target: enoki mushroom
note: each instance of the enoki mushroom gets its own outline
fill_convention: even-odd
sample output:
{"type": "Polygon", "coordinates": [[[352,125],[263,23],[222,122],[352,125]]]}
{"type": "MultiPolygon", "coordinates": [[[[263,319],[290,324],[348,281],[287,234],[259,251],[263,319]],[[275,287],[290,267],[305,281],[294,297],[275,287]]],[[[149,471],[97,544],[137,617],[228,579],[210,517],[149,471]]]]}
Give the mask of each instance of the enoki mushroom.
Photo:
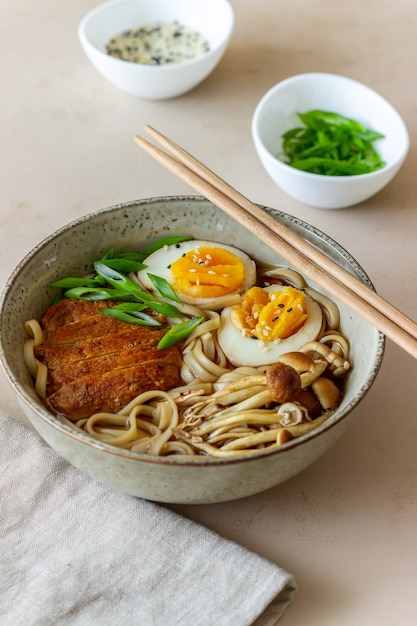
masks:
{"type": "MultiPolygon", "coordinates": [[[[174,454],[199,456],[206,454],[216,457],[236,456],[281,445],[308,432],[325,421],[336,407],[340,399],[340,390],[333,378],[322,377],[323,371],[339,359],[326,346],[326,361],[320,353],[318,360],[324,367],[311,368],[316,375],[307,388],[302,382],[302,375],[288,363],[280,362],[267,368],[242,367],[225,373],[214,383],[194,383],[166,392],[148,392],[139,396],[116,415],[100,413],[78,422],[77,426],[106,442],[139,452],[162,455],[174,454]],[[308,395],[314,396],[315,403],[304,402],[308,395]],[[321,407],[317,416],[310,407],[321,407]]],[[[301,362],[306,359],[306,353],[291,353],[293,361],[298,354],[301,362]]],[[[342,367],[334,371],[346,372],[342,367]]]]}

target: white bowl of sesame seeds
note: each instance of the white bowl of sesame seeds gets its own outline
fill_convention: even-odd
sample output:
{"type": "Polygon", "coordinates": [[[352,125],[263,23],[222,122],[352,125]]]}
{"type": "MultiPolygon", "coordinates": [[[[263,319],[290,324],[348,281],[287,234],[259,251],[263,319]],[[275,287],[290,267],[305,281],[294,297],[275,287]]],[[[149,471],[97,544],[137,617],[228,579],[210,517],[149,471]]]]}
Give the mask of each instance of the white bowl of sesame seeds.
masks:
{"type": "Polygon", "coordinates": [[[234,12],[228,0],[141,0],[111,0],[88,13],[79,24],[79,38],[84,51],[96,70],[114,86],[131,95],[144,99],[159,100],[177,97],[196,87],[213,71],[223,57],[232,34],[234,25],[234,12]]]}

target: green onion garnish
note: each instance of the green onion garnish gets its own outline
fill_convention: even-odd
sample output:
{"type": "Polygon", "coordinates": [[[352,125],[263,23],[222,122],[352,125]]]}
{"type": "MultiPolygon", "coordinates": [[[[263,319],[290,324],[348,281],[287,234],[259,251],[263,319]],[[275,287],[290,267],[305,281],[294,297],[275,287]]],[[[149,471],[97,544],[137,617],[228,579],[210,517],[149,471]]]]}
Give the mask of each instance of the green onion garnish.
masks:
{"type": "Polygon", "coordinates": [[[130,303],[131,308],[127,308],[129,303],[124,303],[112,308],[104,308],[98,309],[104,314],[110,317],[129,323],[148,326],[161,326],[161,323],[156,318],[149,314],[143,312],[142,308],[149,308],[147,307],[143,307],[134,303],[130,303]]]}
{"type": "Polygon", "coordinates": [[[145,250],[142,254],[142,260],[154,252],[166,246],[170,246],[178,244],[184,241],[188,241],[193,239],[193,237],[189,235],[183,235],[179,236],[171,236],[159,239],[159,240],[145,250]]]}
{"type": "MultiPolygon", "coordinates": [[[[173,302],[183,304],[165,278],[149,274],[149,278],[161,297],[144,290],[132,277],[135,273],[147,267],[142,262],[149,254],[165,246],[177,245],[184,241],[193,240],[191,236],[183,235],[162,238],[143,252],[124,252],[116,254],[113,247],[103,257],[93,264],[95,274],[86,278],[68,277],[50,283],[49,286],[60,290],[54,302],[59,301],[62,297],[92,301],[104,300],[118,302],[114,307],[102,307],[97,310],[108,316],[130,323],[148,326],[161,326],[161,322],[145,309],[151,310],[168,318],[183,318],[184,314],[173,302]]],[[[167,332],[158,344],[158,349],[164,349],[182,340],[206,318],[202,316],[195,318],[189,319],[174,326],[167,332]]]]}
{"type": "Polygon", "coordinates": [[[158,349],[164,349],[169,347],[173,345],[186,338],[205,318],[203,315],[198,317],[192,318],[178,324],[170,328],[170,329],[162,338],[158,344],[158,349]]]}
{"type": "Polygon", "coordinates": [[[282,135],[283,147],[283,161],[292,167],[312,173],[331,176],[347,176],[364,174],[378,170],[385,165],[380,156],[373,146],[373,142],[384,137],[381,133],[366,128],[357,121],[335,113],[319,110],[312,110],[305,113],[296,113],[305,126],[291,129],[282,135]]]}
{"type": "Polygon", "coordinates": [[[181,301],[171,286],[164,278],[148,273],[147,275],[151,281],[154,286],[159,292],[163,297],[170,299],[179,303],[181,303],[181,301]]]}

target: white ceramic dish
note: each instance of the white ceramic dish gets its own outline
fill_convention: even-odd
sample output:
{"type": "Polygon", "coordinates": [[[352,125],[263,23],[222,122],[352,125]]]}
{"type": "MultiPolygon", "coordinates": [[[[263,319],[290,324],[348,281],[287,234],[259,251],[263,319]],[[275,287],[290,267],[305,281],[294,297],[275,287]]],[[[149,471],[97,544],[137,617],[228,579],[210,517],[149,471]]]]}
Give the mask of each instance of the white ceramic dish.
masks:
{"type": "Polygon", "coordinates": [[[318,73],[310,73],[293,76],[282,81],[270,89],[261,99],[255,110],[252,122],[252,135],[257,153],[268,174],[276,184],[292,197],[305,204],[324,209],[337,209],[354,205],[364,201],[378,192],[390,182],[401,166],[407,154],[409,146],[409,139],[406,127],[398,112],[380,95],[368,87],[352,79],[332,74],[318,73]],[[377,171],[366,174],[351,176],[329,176],[313,174],[296,169],[282,162],[279,157],[282,152],[282,134],[294,127],[301,125],[296,113],[309,111],[313,109],[320,109],[341,114],[361,122],[366,127],[382,133],[385,137],[374,144],[386,165],[377,171]]]}
{"type": "Polygon", "coordinates": [[[113,0],[95,8],[84,17],[79,26],[79,38],[86,55],[100,74],[116,87],[127,93],[140,98],[157,100],[177,97],[191,90],[204,80],[214,69],[222,58],[230,40],[234,26],[234,12],[228,0],[150,0],[113,0]],[[130,62],[112,57],[106,53],[106,46],[111,38],[124,31],[157,22],[166,22],[170,23],[175,21],[194,29],[203,35],[210,42],[210,50],[199,57],[181,63],[157,65],[147,65],[130,62]]]}
{"type": "MultiPolygon", "coordinates": [[[[211,503],[241,498],[272,487],[288,479],[307,467],[327,451],[347,428],[353,416],[353,411],[372,385],[381,363],[384,347],[384,337],[371,325],[339,303],[342,327],[351,341],[351,358],[353,367],[342,403],[333,416],[315,430],[276,449],[230,459],[215,459],[207,457],[197,462],[179,457],[154,457],[117,448],[100,442],[74,428],[67,420],[54,416],[46,409],[37,395],[23,359],[24,323],[28,318],[39,317],[51,302],[51,294],[47,284],[54,279],[78,272],[114,246],[121,250],[142,249],[162,236],[188,233],[200,239],[210,239],[238,246],[256,258],[269,262],[287,263],[250,233],[203,198],[193,196],[156,198],[123,204],[88,215],[60,229],[38,245],[19,265],[8,280],[0,301],[1,342],[0,347],[0,361],[26,416],[42,437],[60,454],[75,466],[98,480],[125,492],[151,500],[175,503],[211,503]]],[[[269,209],[274,216],[318,247],[370,286],[369,279],[352,257],[330,238],[307,224],[280,212],[269,209]]]]}

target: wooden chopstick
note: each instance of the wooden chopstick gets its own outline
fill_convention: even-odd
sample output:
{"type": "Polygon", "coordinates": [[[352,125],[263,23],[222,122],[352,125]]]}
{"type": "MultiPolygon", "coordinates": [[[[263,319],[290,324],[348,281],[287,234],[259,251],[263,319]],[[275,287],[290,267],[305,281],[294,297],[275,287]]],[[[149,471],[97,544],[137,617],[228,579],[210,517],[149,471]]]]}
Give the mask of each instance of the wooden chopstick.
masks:
{"type": "Polygon", "coordinates": [[[383,333],[412,356],[417,359],[417,324],[347,271],[290,229],[276,220],[268,213],[241,194],[194,157],[154,128],[146,126],[147,131],[169,154],[139,136],[134,137],[135,142],[158,161],[246,228],[320,286],[340,300],[383,333]]]}

